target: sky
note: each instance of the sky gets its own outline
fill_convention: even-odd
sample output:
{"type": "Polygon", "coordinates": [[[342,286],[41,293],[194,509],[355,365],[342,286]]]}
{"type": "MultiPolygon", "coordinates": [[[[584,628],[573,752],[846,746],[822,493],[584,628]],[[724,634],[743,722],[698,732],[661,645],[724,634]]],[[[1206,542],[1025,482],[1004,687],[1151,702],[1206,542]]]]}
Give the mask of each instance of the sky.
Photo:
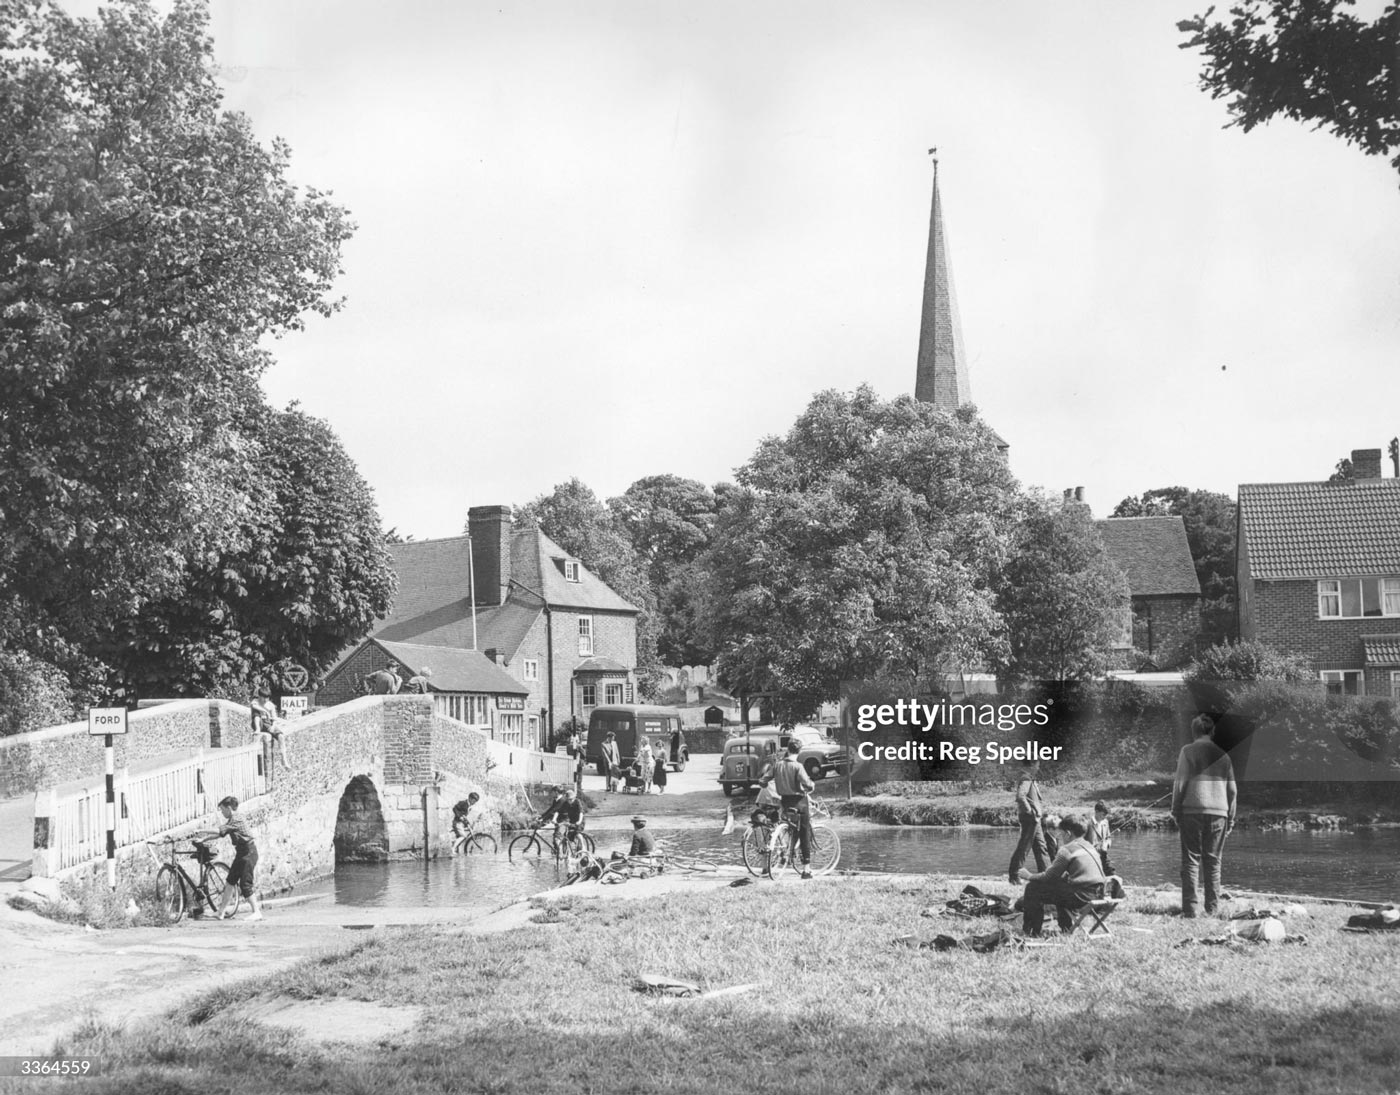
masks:
{"type": "Polygon", "coordinates": [[[647,474],[727,481],[766,435],[785,433],[817,391],[871,385],[883,397],[913,392],[934,146],[974,403],[1008,443],[1016,477],[1054,492],[1080,484],[1100,517],[1126,495],[1175,484],[1234,493],[1239,482],[1322,479],[1353,448],[1383,448],[1400,427],[1392,397],[1400,354],[1400,177],[1330,134],[1281,119],[1245,135],[1198,86],[1199,61],[1175,27],[1204,3],[874,2],[365,2],[214,0],[212,31],[229,107],[248,113],[259,136],[289,141],[295,182],[333,191],[360,227],[344,251],[343,311],[270,344],[277,361],[262,382],[270,399],[328,419],[374,491],[385,526],[420,539],[458,534],[470,505],[524,503],[575,476],[606,499],[647,474]]]}

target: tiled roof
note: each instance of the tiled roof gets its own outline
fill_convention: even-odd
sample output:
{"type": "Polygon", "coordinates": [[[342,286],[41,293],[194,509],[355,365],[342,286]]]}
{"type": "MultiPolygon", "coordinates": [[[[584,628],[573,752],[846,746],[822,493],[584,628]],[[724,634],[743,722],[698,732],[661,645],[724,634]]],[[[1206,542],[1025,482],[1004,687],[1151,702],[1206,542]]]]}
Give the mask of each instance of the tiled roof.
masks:
{"type": "Polygon", "coordinates": [[[385,641],[377,638],[370,640],[415,672],[424,667],[431,669],[430,686],[435,691],[456,692],[501,693],[521,695],[528,694],[528,689],[516,681],[504,670],[478,651],[437,645],[385,641]]]}
{"type": "Polygon", "coordinates": [[[1171,595],[1200,595],[1200,587],[1191,555],[1182,518],[1177,516],[1100,519],[1095,523],[1111,559],[1126,573],[1131,596],[1171,595]]]}
{"type": "Polygon", "coordinates": [[[599,578],[580,563],[577,582],[567,580],[564,575],[564,562],[577,561],[535,526],[527,525],[513,530],[512,549],[512,577],[532,591],[541,594],[551,607],[637,613],[639,609],[621,597],[599,578]]]}
{"type": "Polygon", "coordinates": [[[586,660],[578,665],[575,669],[575,673],[605,672],[610,673],[627,673],[627,667],[612,659],[604,657],[594,657],[586,660]]]}
{"type": "Polygon", "coordinates": [[[1239,517],[1241,533],[1245,540],[1251,574],[1258,579],[1310,578],[1400,573],[1400,478],[1353,480],[1338,483],[1316,482],[1261,484],[1242,484],[1239,488],[1239,517]]]}
{"type": "Polygon", "coordinates": [[[1362,636],[1365,657],[1365,663],[1369,666],[1400,666],[1400,634],[1386,634],[1382,635],[1362,636]]]}

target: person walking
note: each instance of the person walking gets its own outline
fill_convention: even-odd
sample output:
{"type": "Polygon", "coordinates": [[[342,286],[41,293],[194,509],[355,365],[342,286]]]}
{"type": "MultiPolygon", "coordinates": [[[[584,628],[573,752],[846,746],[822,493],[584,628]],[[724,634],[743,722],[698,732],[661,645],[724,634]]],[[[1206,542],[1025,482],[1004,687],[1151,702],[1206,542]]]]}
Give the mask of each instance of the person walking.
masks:
{"type": "Polygon", "coordinates": [[[617,784],[621,769],[621,757],[615,734],[609,731],[605,737],[602,747],[602,756],[606,777],[606,792],[611,793],[616,792],[617,784]]]}
{"type": "Polygon", "coordinates": [[[239,800],[230,794],[217,804],[225,822],[217,835],[230,837],[234,847],[234,859],[228,871],[217,917],[222,920],[228,916],[227,908],[236,886],[248,902],[252,911],[246,919],[256,921],[264,920],[255,886],[255,870],[258,859],[258,850],[254,839],[242,815],[238,813],[239,800]]]}
{"type": "Polygon", "coordinates": [[[1234,826],[1237,806],[1237,789],[1230,757],[1214,741],[1215,725],[1210,716],[1201,713],[1191,722],[1195,740],[1180,751],[1173,787],[1171,812],[1180,832],[1181,852],[1182,916],[1189,918],[1197,917],[1198,893],[1198,875],[1204,874],[1204,909],[1207,916],[1215,912],[1221,895],[1221,872],[1224,841],[1234,826]]]}
{"type": "Polygon", "coordinates": [[[1049,862],[1046,840],[1041,822],[1043,807],[1036,777],[1037,765],[1028,765],[1022,772],[1016,788],[1015,797],[1020,833],[1017,845],[1010,862],[1008,874],[1011,884],[1017,884],[1021,881],[1019,873],[1028,853],[1033,853],[1038,872],[1045,872],[1049,862]]]}

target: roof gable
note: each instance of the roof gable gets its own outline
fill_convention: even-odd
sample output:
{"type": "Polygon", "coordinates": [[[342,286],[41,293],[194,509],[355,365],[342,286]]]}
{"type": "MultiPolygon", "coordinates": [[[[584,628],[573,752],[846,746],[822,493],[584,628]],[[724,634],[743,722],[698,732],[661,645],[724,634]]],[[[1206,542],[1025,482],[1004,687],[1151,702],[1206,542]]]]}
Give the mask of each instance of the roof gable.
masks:
{"type": "Polygon", "coordinates": [[[1200,587],[1185,530],[1184,521],[1180,516],[1145,517],[1100,519],[1095,523],[1111,559],[1126,573],[1131,596],[1200,595],[1200,587]]]}
{"type": "Polygon", "coordinates": [[[514,530],[512,542],[512,576],[528,589],[541,595],[550,607],[638,613],[639,609],[621,597],[609,586],[579,562],[578,581],[567,580],[562,563],[568,561],[577,562],[577,557],[570,555],[536,526],[526,525],[514,530]]]}
{"type": "Polygon", "coordinates": [[[529,690],[479,651],[428,644],[406,643],[370,639],[387,653],[416,672],[424,668],[431,669],[430,686],[435,691],[526,695],[529,690]]]}
{"type": "Polygon", "coordinates": [[[1252,578],[1259,579],[1315,578],[1400,573],[1400,478],[1244,485],[1239,486],[1239,526],[1252,578]]]}

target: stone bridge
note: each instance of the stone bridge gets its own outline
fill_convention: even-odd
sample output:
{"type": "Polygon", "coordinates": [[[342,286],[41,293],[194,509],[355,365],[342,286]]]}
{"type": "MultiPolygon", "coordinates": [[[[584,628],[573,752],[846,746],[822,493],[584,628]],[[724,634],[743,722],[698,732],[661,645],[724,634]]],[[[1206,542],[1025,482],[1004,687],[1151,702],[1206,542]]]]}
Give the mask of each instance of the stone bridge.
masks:
{"type": "MultiPolygon", "coordinates": [[[[450,845],[451,805],[476,789],[494,814],[522,800],[527,786],[567,782],[571,770],[567,759],[505,745],[462,723],[434,713],[430,696],[367,696],[281,724],[281,745],[255,742],[247,708],[217,700],[175,701],[131,714],[129,735],[117,739],[120,858],[125,876],[144,876],[155,868],[144,842],[156,835],[182,835],[217,823],[217,799],[235,787],[259,845],[259,888],[272,891],[333,872],[336,862],[436,855],[450,845]],[[225,774],[237,753],[247,761],[243,775],[225,774]]],[[[28,786],[34,790],[34,873],[61,877],[91,874],[102,865],[84,844],[80,863],[60,854],[59,844],[93,843],[103,768],[102,739],[88,737],[85,722],[0,740],[0,769],[10,795],[28,786]],[[60,815],[77,812],[86,800],[82,823],[60,815]]]]}

